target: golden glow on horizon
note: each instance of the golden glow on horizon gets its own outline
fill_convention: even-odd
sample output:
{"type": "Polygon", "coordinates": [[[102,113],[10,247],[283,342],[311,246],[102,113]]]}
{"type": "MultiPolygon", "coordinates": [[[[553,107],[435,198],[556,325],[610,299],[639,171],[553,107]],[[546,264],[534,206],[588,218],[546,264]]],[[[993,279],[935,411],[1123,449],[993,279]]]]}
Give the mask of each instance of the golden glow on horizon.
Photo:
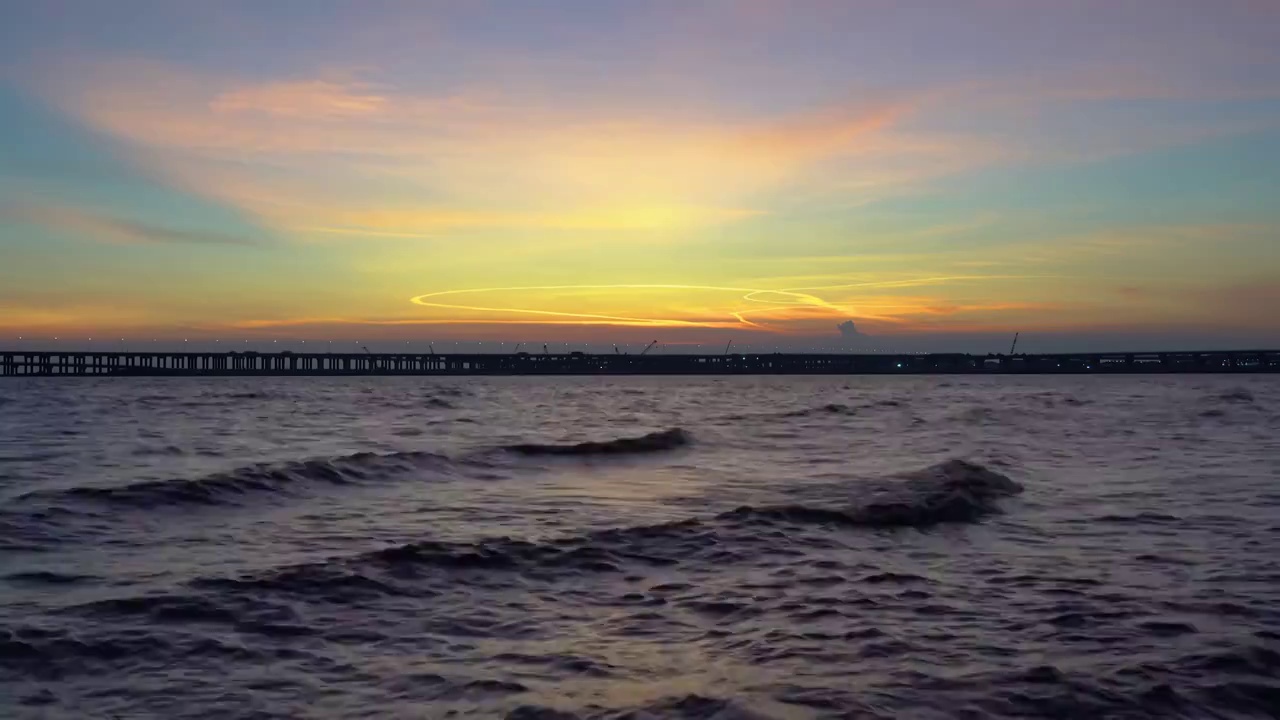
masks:
{"type": "MultiPolygon", "coordinates": [[[[788,305],[809,304],[827,305],[817,297],[784,291],[773,291],[739,287],[669,284],[614,284],[610,285],[565,285],[482,288],[442,291],[416,296],[410,299],[413,304],[442,309],[532,315],[554,318],[594,321],[603,325],[616,325],[666,327],[733,327],[736,323],[729,321],[695,321],[672,318],[655,319],[509,307],[476,306],[453,303],[429,302],[427,298],[436,298],[468,294],[569,290],[686,290],[743,293],[742,299],[749,302],[771,302],[752,298],[756,294],[773,293],[792,296],[801,302],[794,301],[788,305]]],[[[761,325],[745,319],[742,311],[732,312],[728,314],[737,320],[737,324],[762,329],[761,325]]],[[[548,320],[545,324],[558,324],[559,320],[548,320]]]]}
{"type": "MultiPolygon", "coordinates": [[[[1021,279],[1026,276],[966,276],[944,276],[779,289],[679,284],[620,284],[521,286],[464,289],[440,291],[412,297],[409,301],[420,306],[449,310],[520,315],[535,315],[546,318],[542,324],[563,324],[567,319],[576,324],[591,324],[636,326],[726,328],[740,326],[758,330],[785,332],[784,328],[746,319],[746,314],[779,313],[786,319],[786,311],[807,311],[815,309],[846,318],[896,322],[892,313],[866,313],[867,309],[930,312],[928,305],[907,302],[866,304],[860,302],[833,302],[803,291],[909,287],[957,281],[1000,279],[1021,279]],[[672,290],[741,293],[741,302],[770,305],[764,308],[726,310],[726,314],[737,321],[697,320],[624,316],[538,309],[526,307],[506,307],[440,302],[438,298],[480,294],[542,292],[564,290],[626,291],[631,290],[672,290]],[[766,296],[777,296],[786,299],[771,299],[766,296]]],[[[440,320],[420,320],[421,324],[469,322],[477,321],[445,318],[440,320]]],[[[506,320],[484,320],[492,323],[511,322],[506,320]]],[[[520,324],[538,324],[538,321],[524,321],[520,324]]]]}

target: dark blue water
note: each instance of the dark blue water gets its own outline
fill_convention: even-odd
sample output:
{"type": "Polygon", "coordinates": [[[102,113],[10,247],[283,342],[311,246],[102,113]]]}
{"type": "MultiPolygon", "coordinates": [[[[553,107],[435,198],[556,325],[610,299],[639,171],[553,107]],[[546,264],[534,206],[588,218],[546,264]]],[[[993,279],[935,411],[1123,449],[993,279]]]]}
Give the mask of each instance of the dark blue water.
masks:
{"type": "Polygon", "coordinates": [[[1269,377],[322,379],[14,379],[0,383],[0,716],[22,718],[665,718],[1010,717],[1226,718],[1275,717],[1280,711],[1280,386],[1269,377]]]}

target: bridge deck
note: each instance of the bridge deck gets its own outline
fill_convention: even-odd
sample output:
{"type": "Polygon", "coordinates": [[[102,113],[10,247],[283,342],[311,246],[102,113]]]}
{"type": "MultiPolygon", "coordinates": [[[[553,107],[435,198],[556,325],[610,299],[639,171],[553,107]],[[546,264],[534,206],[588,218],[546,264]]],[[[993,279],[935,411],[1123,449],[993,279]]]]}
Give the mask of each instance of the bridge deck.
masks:
{"type": "Polygon", "coordinates": [[[533,354],[379,354],[192,352],[0,351],[0,376],[244,376],[267,375],[467,375],[784,374],[972,374],[1005,373],[1041,374],[1060,373],[1280,373],[1280,350],[1137,353],[1087,353],[991,355],[946,354],[749,354],[703,355],[533,354]]]}

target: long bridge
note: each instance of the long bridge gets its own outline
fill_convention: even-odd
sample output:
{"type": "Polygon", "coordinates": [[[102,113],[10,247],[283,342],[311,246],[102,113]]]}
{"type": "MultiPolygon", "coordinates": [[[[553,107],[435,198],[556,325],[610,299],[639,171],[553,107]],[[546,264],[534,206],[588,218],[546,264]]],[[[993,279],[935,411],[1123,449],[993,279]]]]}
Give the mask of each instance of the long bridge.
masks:
{"type": "Polygon", "coordinates": [[[592,375],[943,374],[1111,374],[1140,373],[1280,373],[1280,350],[1216,351],[980,355],[947,353],[925,354],[848,354],[796,353],[697,355],[669,354],[664,355],[560,353],[470,354],[235,352],[0,351],[0,377],[133,376],[203,376],[592,375]]]}

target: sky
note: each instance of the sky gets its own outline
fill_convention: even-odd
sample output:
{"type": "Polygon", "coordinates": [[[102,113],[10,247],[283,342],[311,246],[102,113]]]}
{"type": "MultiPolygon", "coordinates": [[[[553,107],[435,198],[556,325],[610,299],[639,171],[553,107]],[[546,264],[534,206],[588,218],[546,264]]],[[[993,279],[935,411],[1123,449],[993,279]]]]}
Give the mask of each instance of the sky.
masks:
{"type": "Polygon", "coordinates": [[[1280,3],[1275,0],[478,0],[222,0],[208,4],[162,0],[10,0],[0,30],[0,345],[202,343],[480,347],[506,343],[694,347],[1003,351],[1016,331],[1025,351],[1280,347],[1280,3]]]}

